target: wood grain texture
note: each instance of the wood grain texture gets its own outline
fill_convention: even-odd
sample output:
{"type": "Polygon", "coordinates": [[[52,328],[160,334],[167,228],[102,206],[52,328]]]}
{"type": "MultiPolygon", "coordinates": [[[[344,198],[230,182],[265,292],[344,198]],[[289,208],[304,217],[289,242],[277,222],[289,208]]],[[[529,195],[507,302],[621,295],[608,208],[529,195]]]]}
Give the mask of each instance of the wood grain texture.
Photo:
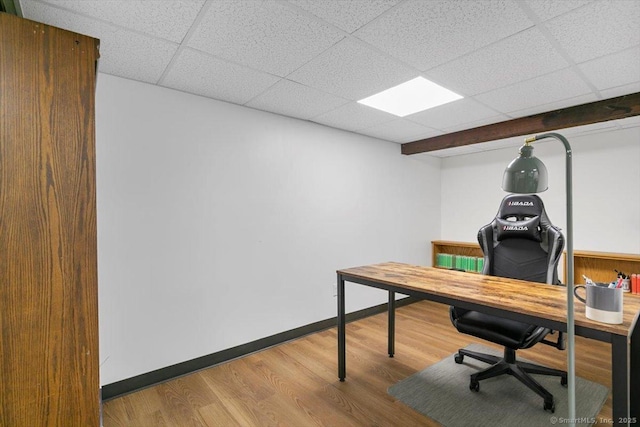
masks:
{"type": "MultiPolygon", "coordinates": [[[[565,323],[567,307],[565,287],[485,275],[389,262],[380,264],[345,269],[337,271],[348,281],[349,277],[373,280],[437,296],[452,297],[459,301],[464,301],[565,323]],[[518,289],[514,294],[514,283],[518,289]]],[[[640,313],[640,296],[625,293],[623,323],[618,325],[606,324],[586,318],[583,303],[575,300],[574,311],[575,325],[598,331],[610,332],[617,335],[628,336],[640,313]]]]}
{"type": "MultiPolygon", "coordinates": [[[[347,382],[340,382],[336,376],[337,330],[333,328],[273,347],[266,350],[106,402],[104,408],[104,427],[129,426],[292,426],[439,426],[436,422],[416,412],[390,396],[386,390],[393,384],[439,361],[471,343],[492,344],[457,332],[449,320],[448,306],[428,301],[422,301],[396,309],[396,354],[394,358],[387,357],[386,314],[376,315],[347,324],[347,359],[349,374],[347,382]]],[[[610,345],[576,336],[576,375],[611,387],[610,345]]],[[[548,346],[536,346],[530,349],[518,351],[520,356],[541,364],[566,370],[566,353],[548,346]]],[[[606,426],[611,418],[611,399],[609,395],[595,425],[606,426]]]]}
{"type": "MultiPolygon", "coordinates": [[[[635,273],[640,275],[640,255],[636,254],[602,252],[588,251],[574,251],[574,277],[576,283],[584,283],[582,275],[586,276],[597,282],[602,282],[607,283],[615,280],[617,274],[614,270],[622,271],[628,275],[635,273]]],[[[566,282],[566,255],[565,253],[564,262],[565,277],[564,281],[566,282]]]]}
{"type": "Polygon", "coordinates": [[[94,100],[97,52],[97,40],[5,14],[0,13],[0,249],[0,355],[0,426],[99,426],[96,209],[94,100]]]}
{"type": "Polygon", "coordinates": [[[469,129],[402,144],[401,149],[402,154],[408,155],[468,145],[507,138],[528,135],[590,124],[640,115],[640,93],[633,93],[627,95],[566,108],[469,129]]]}

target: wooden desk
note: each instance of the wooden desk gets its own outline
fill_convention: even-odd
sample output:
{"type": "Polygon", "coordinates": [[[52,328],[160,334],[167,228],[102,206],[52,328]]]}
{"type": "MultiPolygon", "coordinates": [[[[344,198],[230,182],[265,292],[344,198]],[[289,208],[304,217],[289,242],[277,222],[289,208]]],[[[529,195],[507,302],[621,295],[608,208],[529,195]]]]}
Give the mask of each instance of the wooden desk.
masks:
{"type": "MultiPolygon", "coordinates": [[[[566,331],[566,288],[533,282],[391,262],[387,263],[337,270],[338,306],[338,375],[341,382],[346,379],[345,281],[387,290],[389,294],[388,352],[390,357],[394,355],[395,303],[395,292],[473,310],[546,327],[559,331],[566,331]]],[[[584,304],[575,300],[575,334],[612,344],[612,355],[613,422],[617,425],[635,424],[640,422],[640,327],[636,327],[640,310],[640,296],[625,294],[623,323],[619,325],[606,324],[587,319],[584,313],[584,304]]]]}

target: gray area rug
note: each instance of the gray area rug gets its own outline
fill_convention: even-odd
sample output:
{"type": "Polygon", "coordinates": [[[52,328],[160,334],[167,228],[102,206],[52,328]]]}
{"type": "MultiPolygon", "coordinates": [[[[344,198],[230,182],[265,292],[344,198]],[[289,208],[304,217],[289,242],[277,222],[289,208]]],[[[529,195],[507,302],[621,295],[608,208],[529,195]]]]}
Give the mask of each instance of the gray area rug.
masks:
{"type": "MultiPolygon", "coordinates": [[[[556,408],[553,414],[543,410],[543,399],[512,376],[506,375],[481,381],[479,393],[469,390],[469,375],[485,368],[489,365],[466,356],[462,364],[455,363],[453,354],[441,361],[397,383],[389,388],[388,393],[410,407],[447,427],[492,426],[549,426],[567,424],[568,404],[567,388],[562,386],[558,377],[536,375],[532,376],[554,396],[556,408]]],[[[595,421],[608,395],[608,389],[602,385],[576,377],[576,426],[590,426],[595,421]]],[[[471,343],[466,349],[497,355],[502,355],[499,351],[471,343]]]]}

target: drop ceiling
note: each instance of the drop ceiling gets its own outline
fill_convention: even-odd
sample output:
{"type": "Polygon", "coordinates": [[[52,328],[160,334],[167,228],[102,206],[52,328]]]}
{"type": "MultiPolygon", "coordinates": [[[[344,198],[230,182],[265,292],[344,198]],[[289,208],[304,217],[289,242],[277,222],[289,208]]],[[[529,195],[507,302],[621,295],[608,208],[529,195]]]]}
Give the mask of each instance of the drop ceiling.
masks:
{"type": "MultiPolygon", "coordinates": [[[[397,143],[403,143],[580,104],[640,92],[640,2],[635,0],[492,0],[472,1],[452,0],[108,0],[18,0],[23,17],[101,39],[100,72],[309,121],[397,143]],[[420,75],[461,95],[465,98],[402,118],[356,103],[358,100],[416,77],[420,75]]],[[[428,154],[444,157],[520,144],[520,138],[435,151],[428,154]]],[[[565,130],[567,136],[640,125],[638,116],[565,130]]]]}

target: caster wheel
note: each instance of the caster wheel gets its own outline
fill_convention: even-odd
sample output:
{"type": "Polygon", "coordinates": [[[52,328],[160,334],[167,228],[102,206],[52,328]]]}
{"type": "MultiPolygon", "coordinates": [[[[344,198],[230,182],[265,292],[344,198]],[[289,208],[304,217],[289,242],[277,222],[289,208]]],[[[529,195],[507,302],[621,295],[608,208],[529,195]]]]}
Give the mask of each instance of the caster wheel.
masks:
{"type": "Polygon", "coordinates": [[[552,400],[551,402],[545,401],[544,404],[544,410],[548,412],[553,413],[555,412],[555,404],[552,400]]]}
{"type": "Polygon", "coordinates": [[[473,391],[478,392],[480,388],[480,384],[479,381],[477,381],[471,380],[469,387],[471,391],[473,391]]]}
{"type": "Polygon", "coordinates": [[[464,355],[457,353],[456,353],[454,357],[454,359],[455,363],[460,364],[462,364],[464,359],[464,355]]]}
{"type": "Polygon", "coordinates": [[[566,387],[568,383],[567,378],[566,374],[565,376],[564,374],[561,378],[561,385],[566,387]]]}

